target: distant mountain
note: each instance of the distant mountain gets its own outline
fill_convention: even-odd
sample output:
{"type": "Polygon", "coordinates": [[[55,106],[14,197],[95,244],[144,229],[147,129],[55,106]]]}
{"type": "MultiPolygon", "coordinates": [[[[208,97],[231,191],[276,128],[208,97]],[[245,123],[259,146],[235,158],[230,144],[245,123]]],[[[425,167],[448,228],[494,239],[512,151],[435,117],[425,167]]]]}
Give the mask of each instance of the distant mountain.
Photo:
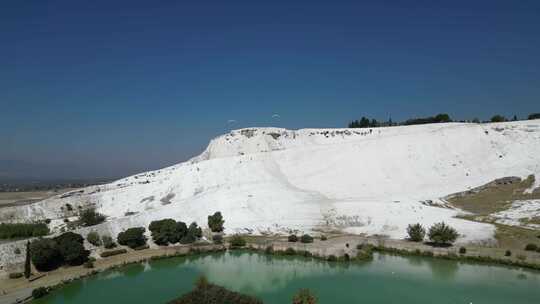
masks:
{"type": "MultiPolygon", "coordinates": [[[[0,160],[0,183],[25,183],[48,182],[74,182],[101,179],[99,175],[94,175],[87,169],[80,167],[82,166],[58,164],[47,164],[16,160],[0,160]]],[[[110,179],[110,177],[104,177],[110,179]]]]}

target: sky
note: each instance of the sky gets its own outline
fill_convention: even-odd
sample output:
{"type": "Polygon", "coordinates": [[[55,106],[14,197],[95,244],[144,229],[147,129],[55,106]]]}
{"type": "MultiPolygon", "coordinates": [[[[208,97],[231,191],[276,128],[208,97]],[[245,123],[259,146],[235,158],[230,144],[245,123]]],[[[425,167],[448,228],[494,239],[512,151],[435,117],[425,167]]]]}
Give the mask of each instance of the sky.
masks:
{"type": "Polygon", "coordinates": [[[0,1],[0,177],[20,176],[59,177],[119,177],[184,161],[202,152],[210,139],[233,129],[255,126],[275,126],[289,128],[343,127],[351,120],[364,116],[385,120],[390,117],[395,121],[445,112],[455,119],[489,118],[494,114],[523,117],[540,109],[540,1],[293,1],[222,1],[13,1],[0,1]]]}

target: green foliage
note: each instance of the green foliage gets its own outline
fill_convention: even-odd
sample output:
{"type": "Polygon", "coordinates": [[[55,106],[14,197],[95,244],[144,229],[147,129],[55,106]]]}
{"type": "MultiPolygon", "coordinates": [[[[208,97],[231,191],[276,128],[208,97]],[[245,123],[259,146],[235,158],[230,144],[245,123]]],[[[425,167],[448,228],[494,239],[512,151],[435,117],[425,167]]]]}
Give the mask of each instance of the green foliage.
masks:
{"type": "Polygon", "coordinates": [[[215,244],[222,244],[223,242],[223,236],[219,234],[215,234],[217,235],[213,235],[212,239],[215,244]]]}
{"type": "Polygon", "coordinates": [[[31,259],[33,263],[37,270],[42,271],[49,271],[58,268],[63,262],[63,258],[58,249],[56,243],[53,239],[40,239],[33,241],[30,245],[31,259]]]}
{"type": "Polygon", "coordinates": [[[326,235],[321,235],[320,237],[321,241],[326,241],[327,239],[326,235]]]}
{"type": "Polygon", "coordinates": [[[112,237],[108,235],[105,235],[101,237],[101,238],[104,248],[109,249],[114,248],[116,247],[116,243],[113,241],[112,237]]]}
{"type": "Polygon", "coordinates": [[[99,255],[103,258],[112,256],[116,255],[123,254],[127,253],[127,250],[123,248],[119,249],[117,249],[103,252],[99,255]]]}
{"type": "Polygon", "coordinates": [[[24,270],[24,274],[25,278],[29,278],[31,274],[31,261],[30,246],[30,242],[27,242],[26,247],[26,252],[24,270]]]}
{"type": "Polygon", "coordinates": [[[22,253],[21,252],[20,248],[16,248],[15,247],[14,254],[18,255],[22,253]]]}
{"type": "Polygon", "coordinates": [[[415,242],[422,242],[424,239],[426,232],[424,228],[421,224],[417,223],[418,224],[409,224],[407,228],[407,232],[409,240],[415,242]]]}
{"type": "Polygon", "coordinates": [[[330,255],[327,257],[327,261],[331,262],[335,262],[337,261],[337,257],[334,255],[330,255]]]}
{"type": "Polygon", "coordinates": [[[151,231],[152,237],[154,241],[157,245],[165,245],[177,243],[183,238],[185,237],[188,231],[186,224],[182,222],[177,222],[172,219],[162,219],[164,220],[154,221],[150,223],[149,230],[151,231]]]}
{"type": "Polygon", "coordinates": [[[87,241],[93,245],[98,247],[102,245],[102,241],[101,238],[97,232],[93,231],[89,233],[88,233],[87,237],[87,241]]]}
{"type": "Polygon", "coordinates": [[[49,234],[49,230],[48,226],[44,223],[20,223],[14,224],[2,223],[0,226],[0,239],[4,239],[25,238],[45,236],[45,235],[49,234]]]}
{"type": "Polygon", "coordinates": [[[296,253],[295,249],[294,249],[290,247],[286,249],[284,253],[286,255],[295,255],[296,253]]]}
{"type": "Polygon", "coordinates": [[[317,299],[312,293],[309,289],[300,289],[294,296],[292,302],[294,304],[315,304],[317,303],[317,299]]]}
{"type": "Polygon", "coordinates": [[[526,245],[525,248],[526,251],[536,251],[538,248],[539,247],[535,244],[530,243],[526,245]]]}
{"type": "Polygon", "coordinates": [[[80,265],[84,263],[88,258],[90,252],[84,248],[84,240],[82,236],[78,234],[71,232],[67,232],[55,238],[54,239],[58,250],[63,259],[63,262],[69,265],[80,265]]]}
{"type": "Polygon", "coordinates": [[[34,299],[38,299],[43,297],[47,295],[49,292],[48,288],[44,287],[38,287],[32,291],[32,296],[34,299]]]}
{"type": "Polygon", "coordinates": [[[300,241],[303,243],[313,243],[313,237],[312,237],[308,234],[304,234],[303,236],[302,234],[300,241]]]}
{"type": "Polygon", "coordinates": [[[273,246],[269,245],[271,246],[267,246],[265,249],[265,254],[273,254],[274,250],[273,246]]]}
{"type": "Polygon", "coordinates": [[[119,232],[117,239],[119,244],[122,245],[132,248],[141,247],[139,246],[145,245],[147,240],[144,234],[145,232],[145,228],[143,227],[132,227],[134,228],[130,228],[123,232],[119,232]]]}
{"type": "Polygon", "coordinates": [[[465,254],[467,251],[465,247],[460,247],[459,250],[460,255],[461,254],[465,254]]]}
{"type": "Polygon", "coordinates": [[[507,256],[508,257],[512,255],[512,252],[510,250],[506,250],[505,252],[505,256],[507,256]]]}
{"type": "Polygon", "coordinates": [[[528,117],[529,120],[536,119],[540,119],[540,113],[531,113],[533,114],[529,114],[528,117]]]}
{"type": "Polygon", "coordinates": [[[291,242],[296,242],[298,241],[298,237],[294,234],[288,236],[288,241],[291,242]]]}
{"type": "Polygon", "coordinates": [[[212,215],[209,215],[208,218],[208,225],[212,232],[222,232],[224,229],[223,224],[224,226],[224,221],[221,212],[216,212],[212,215]]]}
{"type": "Polygon", "coordinates": [[[508,120],[503,116],[501,115],[495,115],[491,118],[491,122],[504,122],[508,120]]]}
{"type": "Polygon", "coordinates": [[[21,278],[23,277],[23,273],[17,272],[15,273],[9,273],[8,277],[10,278],[8,279],[16,279],[21,278]]]}
{"type": "Polygon", "coordinates": [[[417,118],[409,119],[407,120],[402,124],[407,125],[427,124],[430,123],[439,123],[450,122],[452,121],[449,115],[444,113],[442,113],[433,117],[417,118]]]}
{"type": "Polygon", "coordinates": [[[220,286],[209,283],[205,278],[202,278],[197,280],[194,290],[168,303],[171,304],[241,304],[262,304],[263,302],[256,298],[228,290],[220,286]]]}
{"type": "Polygon", "coordinates": [[[428,235],[430,240],[436,245],[446,245],[451,244],[457,239],[458,235],[457,231],[453,228],[447,225],[443,222],[439,222],[441,223],[437,223],[430,227],[428,235]]]}
{"type": "Polygon", "coordinates": [[[89,226],[93,226],[101,223],[105,221],[105,217],[104,215],[97,212],[93,209],[89,209],[82,211],[80,214],[80,221],[82,225],[87,227],[89,226]]]}
{"type": "Polygon", "coordinates": [[[240,247],[244,247],[246,244],[246,240],[240,235],[236,234],[232,236],[229,241],[231,247],[235,248],[240,247]]]}
{"type": "Polygon", "coordinates": [[[348,128],[370,128],[379,127],[380,125],[381,124],[374,119],[370,119],[362,116],[360,120],[355,120],[353,121],[348,124],[348,128]]]}

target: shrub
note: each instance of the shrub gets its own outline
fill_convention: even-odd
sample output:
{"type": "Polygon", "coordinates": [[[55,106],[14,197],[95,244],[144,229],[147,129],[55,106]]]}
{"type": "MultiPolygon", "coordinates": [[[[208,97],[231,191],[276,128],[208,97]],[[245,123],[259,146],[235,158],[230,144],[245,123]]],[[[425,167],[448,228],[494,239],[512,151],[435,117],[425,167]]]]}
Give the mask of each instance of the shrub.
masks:
{"type": "Polygon", "coordinates": [[[320,237],[321,241],[326,241],[327,239],[328,238],[324,235],[321,235],[320,237]]]}
{"type": "Polygon", "coordinates": [[[9,273],[9,278],[12,279],[16,279],[21,278],[23,277],[23,273],[17,272],[15,273],[9,273]]]}
{"type": "Polygon", "coordinates": [[[133,250],[138,251],[142,250],[149,249],[149,245],[147,244],[137,247],[133,248],[133,250]]]}
{"type": "Polygon", "coordinates": [[[274,251],[273,246],[269,245],[271,246],[267,246],[265,249],[265,254],[272,254],[274,251]]]}
{"type": "Polygon", "coordinates": [[[129,246],[127,247],[134,248],[139,247],[146,244],[146,237],[144,236],[145,228],[143,227],[132,227],[134,228],[130,228],[123,232],[119,232],[117,239],[119,244],[122,245],[129,246]]]}
{"type": "Polygon", "coordinates": [[[513,255],[512,254],[510,250],[506,250],[505,252],[505,256],[509,257],[509,256],[513,255]]]}
{"type": "Polygon", "coordinates": [[[292,303],[295,304],[314,304],[318,303],[316,298],[309,289],[300,289],[293,297],[292,303]]]}
{"type": "Polygon", "coordinates": [[[306,234],[304,234],[303,236],[302,234],[301,241],[303,243],[312,243],[314,239],[310,235],[306,234]]]}
{"type": "Polygon", "coordinates": [[[102,245],[102,241],[101,238],[97,232],[91,231],[93,232],[88,233],[87,237],[87,241],[93,245],[98,247],[102,245]]]}
{"type": "Polygon", "coordinates": [[[539,247],[535,244],[530,243],[526,245],[525,248],[526,251],[536,251],[538,248],[539,247]]]}
{"type": "Polygon", "coordinates": [[[93,226],[101,223],[105,221],[105,216],[95,211],[95,209],[89,209],[82,211],[80,214],[80,221],[82,225],[87,227],[89,226],[93,226]]]}
{"type": "Polygon", "coordinates": [[[223,224],[224,226],[224,222],[221,212],[216,212],[212,215],[209,215],[208,218],[208,225],[212,232],[222,232],[224,229],[223,224]]]}
{"type": "Polygon", "coordinates": [[[465,254],[467,251],[465,247],[460,247],[459,250],[460,255],[461,254],[465,254]]]}
{"type": "Polygon", "coordinates": [[[223,236],[221,234],[217,234],[212,236],[212,239],[215,244],[222,244],[223,242],[223,236]]]}
{"type": "Polygon", "coordinates": [[[495,115],[491,118],[491,122],[502,122],[506,121],[506,118],[504,116],[500,115],[495,115]]]}
{"type": "Polygon", "coordinates": [[[295,235],[293,234],[288,236],[288,241],[291,242],[296,242],[298,241],[298,237],[295,235]]]}
{"type": "Polygon", "coordinates": [[[22,253],[21,252],[20,248],[16,248],[15,247],[14,254],[18,255],[22,253]]]}
{"type": "Polygon", "coordinates": [[[234,234],[229,241],[231,247],[235,248],[238,247],[242,247],[246,245],[246,240],[241,236],[237,234],[234,234]]]}
{"type": "Polygon", "coordinates": [[[451,244],[457,239],[458,235],[457,231],[453,228],[447,225],[443,222],[439,222],[441,223],[437,223],[430,227],[428,235],[430,240],[436,245],[442,245],[451,244]]]}
{"type": "Polygon", "coordinates": [[[40,239],[33,241],[30,245],[31,259],[33,263],[37,270],[42,271],[47,271],[55,269],[63,264],[63,259],[56,245],[56,242],[52,239],[40,239]]]}
{"type": "Polygon", "coordinates": [[[94,268],[94,262],[90,260],[89,260],[87,261],[83,264],[84,269],[85,268],[91,269],[94,268]]]}
{"type": "Polygon", "coordinates": [[[407,230],[408,237],[410,241],[417,242],[422,242],[424,239],[426,232],[424,228],[421,224],[417,223],[418,224],[408,225],[407,230]]]}
{"type": "Polygon", "coordinates": [[[205,278],[200,278],[196,282],[194,290],[184,295],[179,298],[169,302],[169,304],[229,304],[233,303],[238,304],[262,304],[262,301],[256,298],[228,290],[220,286],[209,283],[205,278]]]}
{"type": "Polygon", "coordinates": [[[528,117],[529,120],[536,119],[540,119],[540,113],[531,113],[533,114],[529,114],[528,117]]]}
{"type": "Polygon", "coordinates": [[[49,290],[45,287],[38,287],[32,291],[32,296],[34,299],[38,299],[43,297],[47,295],[49,292],[49,290]]]}
{"type": "Polygon", "coordinates": [[[112,256],[116,255],[123,254],[127,253],[127,250],[123,248],[119,249],[107,251],[102,252],[100,255],[103,258],[112,256]]]}
{"type": "Polygon", "coordinates": [[[286,255],[295,255],[296,253],[295,249],[294,249],[290,247],[286,249],[284,253],[286,255]]]}
{"type": "Polygon", "coordinates": [[[157,245],[165,245],[177,243],[183,238],[185,237],[188,231],[186,224],[182,222],[177,222],[172,219],[162,219],[164,220],[154,221],[150,223],[149,230],[151,231],[152,237],[154,241],[157,245]]]}
{"type": "Polygon", "coordinates": [[[337,261],[337,257],[334,255],[330,255],[327,257],[327,261],[331,262],[335,262],[337,261]]]}
{"type": "Polygon", "coordinates": [[[25,278],[29,278],[31,275],[31,261],[30,246],[30,242],[27,241],[26,246],[26,251],[24,269],[24,274],[25,278]]]}
{"type": "Polygon", "coordinates": [[[90,252],[84,248],[84,240],[82,236],[78,234],[71,232],[67,232],[54,238],[57,248],[63,259],[64,263],[71,265],[80,265],[84,263],[88,258],[90,252]]]}
{"type": "Polygon", "coordinates": [[[109,249],[115,248],[116,247],[116,243],[113,240],[111,236],[105,235],[101,237],[101,238],[104,248],[109,249]]]}
{"type": "Polygon", "coordinates": [[[49,230],[48,226],[44,223],[22,223],[12,224],[2,223],[0,226],[0,239],[26,238],[35,237],[45,236],[45,235],[49,234],[49,230]]]}

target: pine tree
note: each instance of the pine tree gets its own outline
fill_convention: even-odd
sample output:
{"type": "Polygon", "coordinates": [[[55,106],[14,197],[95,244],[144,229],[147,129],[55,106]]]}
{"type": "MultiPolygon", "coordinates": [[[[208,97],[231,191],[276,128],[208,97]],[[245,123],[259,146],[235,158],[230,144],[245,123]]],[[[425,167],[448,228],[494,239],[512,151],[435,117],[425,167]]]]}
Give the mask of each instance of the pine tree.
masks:
{"type": "Polygon", "coordinates": [[[31,270],[30,251],[30,244],[31,243],[27,242],[26,247],[26,255],[24,271],[25,278],[29,278],[31,274],[31,270]]]}

